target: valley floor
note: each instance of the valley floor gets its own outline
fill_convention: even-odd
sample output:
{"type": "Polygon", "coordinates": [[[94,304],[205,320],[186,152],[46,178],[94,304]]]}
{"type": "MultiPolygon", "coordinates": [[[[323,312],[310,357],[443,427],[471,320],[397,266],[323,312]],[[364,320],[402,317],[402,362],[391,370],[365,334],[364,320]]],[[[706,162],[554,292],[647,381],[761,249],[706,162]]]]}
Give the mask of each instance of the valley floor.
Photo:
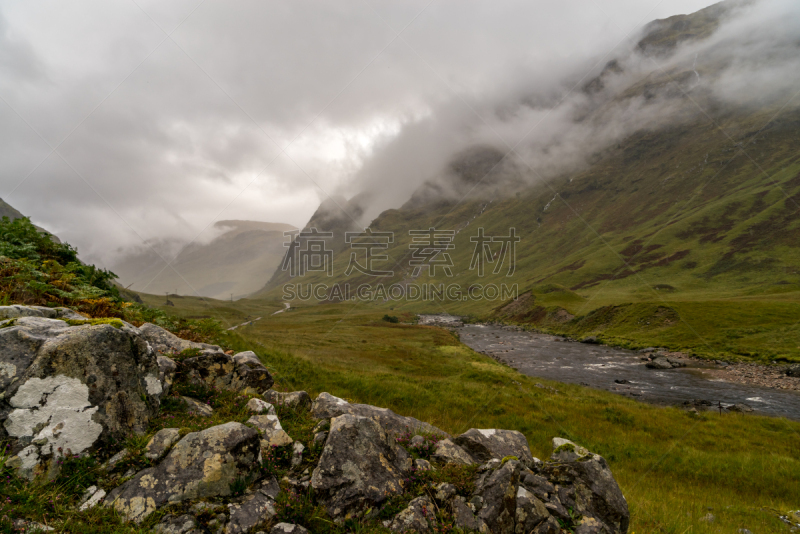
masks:
{"type": "Polygon", "coordinates": [[[275,376],[279,389],[306,389],[312,396],[324,391],[352,401],[387,407],[430,423],[454,434],[473,428],[509,428],[524,432],[536,457],[548,456],[552,436],[569,438],[606,457],[629,503],[632,519],[630,532],[697,533],[750,531],[754,533],[790,531],[777,515],[800,508],[800,423],[781,418],[732,413],[701,412],[696,414],[675,408],[653,406],[604,391],[524,375],[466,347],[446,329],[411,324],[414,314],[366,304],[329,304],[296,308],[271,316],[282,307],[280,302],[244,300],[233,303],[185,298],[172,300],[176,306],[167,308],[169,313],[217,318],[228,327],[264,317],[226,334],[231,348],[255,350],[275,376]],[[381,320],[385,314],[395,314],[400,322],[396,324],[381,320]]]}

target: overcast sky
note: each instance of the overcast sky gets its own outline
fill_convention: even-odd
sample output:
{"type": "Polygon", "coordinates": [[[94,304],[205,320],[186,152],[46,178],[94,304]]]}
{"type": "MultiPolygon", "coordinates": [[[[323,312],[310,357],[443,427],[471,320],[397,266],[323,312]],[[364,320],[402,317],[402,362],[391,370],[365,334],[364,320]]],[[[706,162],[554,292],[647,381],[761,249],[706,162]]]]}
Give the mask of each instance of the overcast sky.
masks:
{"type": "Polygon", "coordinates": [[[356,194],[374,151],[429,118],[436,110],[451,109],[496,93],[512,91],[520,81],[546,84],[611,58],[615,47],[627,46],[643,24],[653,19],[695,11],[714,3],[707,0],[569,0],[565,2],[436,0],[382,2],[175,0],[108,0],[86,2],[0,1],[0,197],[42,225],[76,246],[84,259],[107,264],[119,250],[153,239],[210,240],[214,234],[207,228],[219,219],[247,219],[303,225],[327,193],[356,194]]]}

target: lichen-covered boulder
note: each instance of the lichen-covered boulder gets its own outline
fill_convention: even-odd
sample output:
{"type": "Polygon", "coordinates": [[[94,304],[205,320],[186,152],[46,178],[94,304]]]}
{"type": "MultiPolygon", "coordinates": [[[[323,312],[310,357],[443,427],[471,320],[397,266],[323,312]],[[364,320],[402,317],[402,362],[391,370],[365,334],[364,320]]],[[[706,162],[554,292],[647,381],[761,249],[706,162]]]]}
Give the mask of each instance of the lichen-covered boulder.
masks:
{"type": "Polygon", "coordinates": [[[603,532],[604,527],[610,533],[627,533],[629,522],[629,512],[626,500],[617,484],[605,459],[567,440],[556,438],[554,442],[553,461],[545,463],[540,472],[556,488],[555,492],[561,505],[568,509],[572,509],[583,516],[582,525],[586,525],[585,532],[603,532]],[[587,530],[591,524],[598,528],[593,530],[587,530]]]}
{"type": "Polygon", "coordinates": [[[323,503],[332,517],[342,519],[378,506],[387,499],[403,492],[404,476],[403,470],[408,459],[375,419],[347,414],[332,418],[331,427],[319,463],[312,473],[311,482],[319,501],[323,503]]]}
{"type": "Polygon", "coordinates": [[[243,534],[252,532],[257,525],[270,521],[276,516],[275,500],[280,490],[277,480],[271,478],[267,483],[254,491],[241,502],[229,505],[230,519],[225,528],[225,534],[243,534]]]}
{"type": "Polygon", "coordinates": [[[483,463],[493,459],[502,459],[508,457],[515,457],[526,466],[531,467],[536,463],[530,452],[527,440],[523,434],[517,431],[497,429],[471,429],[463,434],[454,438],[452,442],[465,450],[473,459],[474,463],[483,463]]]}
{"type": "Polygon", "coordinates": [[[260,414],[268,414],[275,415],[276,413],[275,409],[273,405],[263,400],[256,398],[251,398],[246,404],[245,408],[249,411],[253,413],[260,414]]]}
{"type": "Polygon", "coordinates": [[[238,478],[245,478],[259,465],[260,447],[258,435],[255,430],[236,422],[232,422],[188,434],[176,444],[163,461],[155,467],[142,470],[133,478],[111,492],[104,502],[112,506],[127,519],[139,522],[166,503],[210,497],[231,495],[231,484],[238,478]]]}
{"type": "Polygon", "coordinates": [[[237,378],[239,382],[237,389],[251,388],[257,391],[271,388],[274,383],[272,376],[254,352],[250,351],[245,351],[233,355],[233,359],[237,367],[237,378]]]}
{"type": "Polygon", "coordinates": [[[290,445],[294,442],[292,439],[283,429],[280,423],[278,416],[273,414],[268,414],[264,415],[256,415],[249,418],[246,423],[253,426],[258,430],[262,440],[262,447],[278,447],[290,445]]]}
{"type": "Polygon", "coordinates": [[[261,396],[268,402],[275,405],[283,405],[295,409],[309,410],[312,405],[312,400],[308,393],[304,391],[286,392],[279,392],[271,389],[266,391],[261,396]]]}
{"type": "Polygon", "coordinates": [[[466,465],[477,463],[464,449],[454,443],[449,439],[437,441],[435,450],[432,456],[432,459],[445,464],[450,463],[466,465]]]}
{"type": "Polygon", "coordinates": [[[144,338],[156,352],[167,355],[172,354],[177,354],[188,349],[213,350],[219,350],[219,347],[203,343],[194,342],[180,338],[165,329],[151,323],[145,323],[138,328],[144,338]]]}
{"type": "Polygon", "coordinates": [[[415,433],[419,432],[437,434],[441,436],[448,437],[447,433],[425,422],[420,421],[412,417],[401,416],[388,409],[364,404],[353,404],[323,391],[313,403],[311,411],[313,416],[318,419],[327,419],[346,414],[355,415],[372,418],[378,421],[385,431],[395,435],[407,432],[415,433]]]}
{"type": "Polygon", "coordinates": [[[82,455],[103,444],[146,429],[150,419],[156,414],[163,392],[156,356],[134,327],[117,319],[105,324],[71,326],[62,320],[30,316],[21,316],[6,322],[6,326],[0,329],[0,441],[10,441],[13,458],[9,465],[15,466],[20,474],[29,478],[42,474],[50,478],[56,475],[58,462],[52,461],[65,454],[82,455]]]}
{"type": "Polygon", "coordinates": [[[423,496],[413,499],[406,508],[397,514],[389,524],[388,528],[394,532],[402,533],[411,532],[417,532],[419,533],[430,532],[431,526],[435,527],[438,523],[435,515],[436,510],[433,504],[428,497],[423,496]]]}
{"type": "Polygon", "coordinates": [[[239,391],[248,388],[260,390],[271,387],[274,381],[266,368],[258,360],[254,362],[251,358],[242,359],[238,362],[232,357],[219,350],[203,350],[199,355],[185,360],[181,364],[181,372],[190,383],[201,384],[218,388],[239,391]]]}

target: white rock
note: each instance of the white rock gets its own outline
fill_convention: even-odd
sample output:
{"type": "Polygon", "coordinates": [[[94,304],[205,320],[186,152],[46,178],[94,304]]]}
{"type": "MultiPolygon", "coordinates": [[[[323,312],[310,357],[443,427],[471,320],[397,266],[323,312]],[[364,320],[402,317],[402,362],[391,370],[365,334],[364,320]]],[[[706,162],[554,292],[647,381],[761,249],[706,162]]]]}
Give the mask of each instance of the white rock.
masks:
{"type": "Polygon", "coordinates": [[[99,407],[89,404],[89,388],[77,379],[61,375],[43,378],[32,378],[22,385],[10,400],[11,406],[15,408],[9,415],[5,423],[6,430],[11,437],[23,438],[28,437],[34,442],[44,439],[48,440],[39,451],[39,454],[58,454],[59,447],[65,453],[68,449],[73,454],[79,454],[90,448],[102,433],[102,426],[91,419],[99,407]]]}
{"type": "Polygon", "coordinates": [[[273,405],[262,400],[257,398],[252,398],[246,403],[246,408],[251,412],[259,414],[265,414],[276,415],[275,409],[273,405]]]}
{"type": "Polygon", "coordinates": [[[102,489],[99,489],[93,493],[90,498],[85,501],[79,508],[79,511],[84,511],[92,508],[99,504],[106,496],[106,492],[102,489]]]}

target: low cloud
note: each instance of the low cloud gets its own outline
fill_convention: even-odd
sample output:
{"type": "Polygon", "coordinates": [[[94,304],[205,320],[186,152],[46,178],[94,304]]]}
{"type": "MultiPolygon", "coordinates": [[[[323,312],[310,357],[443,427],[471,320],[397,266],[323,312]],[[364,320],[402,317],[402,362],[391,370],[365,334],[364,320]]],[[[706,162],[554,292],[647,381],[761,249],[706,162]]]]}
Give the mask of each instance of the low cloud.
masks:
{"type": "MultiPolygon", "coordinates": [[[[671,101],[634,99],[613,106],[605,98],[653,66],[629,51],[635,35],[648,20],[705,8],[711,1],[689,0],[646,6],[638,0],[582,1],[565,4],[521,2],[415,2],[347,4],[313,1],[283,3],[195,1],[153,2],[84,2],[79,4],[11,2],[0,7],[0,151],[2,198],[77,247],[85,259],[107,265],[134,248],[157,243],[167,258],[189,240],[210,241],[216,220],[247,219],[304,225],[322,200],[335,193],[350,197],[368,190],[372,199],[363,216],[366,222],[384,208],[400,206],[420,184],[444,172],[454,155],[471,146],[516,147],[526,179],[533,180],[582,166],[595,149],[671,114],[671,101]],[[572,89],[597,76],[612,57],[622,57],[623,74],[608,76],[605,89],[592,95],[572,89]]],[[[785,18],[793,3],[765,0],[760,15],[730,34],[752,29],[751,43],[742,46],[740,61],[715,75],[714,95],[728,99],[752,98],[748,78],[763,76],[785,93],[794,78],[779,75],[792,62],[791,53],[766,66],[756,58],[783,46],[797,35],[795,23],[785,18]],[[762,38],[757,26],[783,17],[783,34],[762,38]]],[[[665,68],[701,53],[687,48],[667,61],[665,68]]]]}

